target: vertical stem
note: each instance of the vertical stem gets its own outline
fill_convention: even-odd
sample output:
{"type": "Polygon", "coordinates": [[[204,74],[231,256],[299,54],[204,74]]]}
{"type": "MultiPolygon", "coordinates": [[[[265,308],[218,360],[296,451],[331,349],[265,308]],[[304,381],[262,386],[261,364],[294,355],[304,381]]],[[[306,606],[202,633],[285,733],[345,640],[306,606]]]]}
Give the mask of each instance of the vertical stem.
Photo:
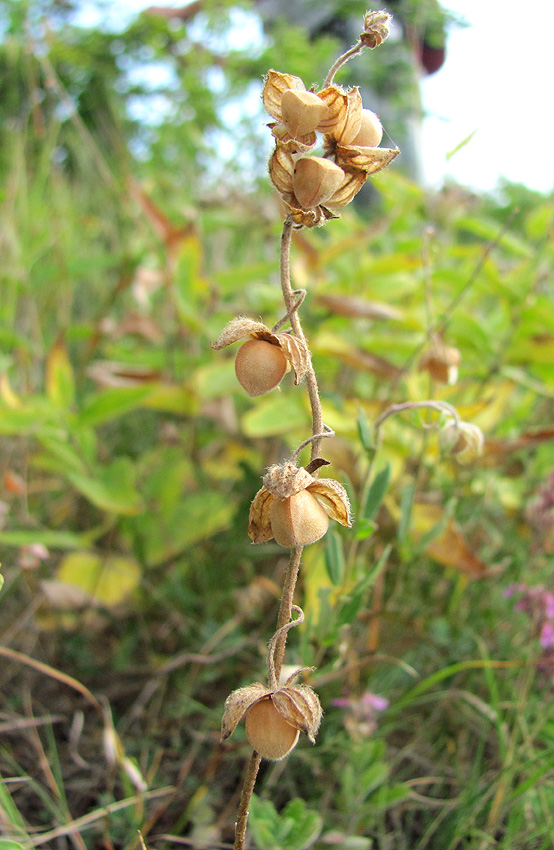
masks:
{"type": "Polygon", "coordinates": [[[261,760],[261,756],[253,750],[246,770],[237,817],[235,828],[235,837],[234,850],[243,850],[245,842],[246,831],[248,816],[248,811],[261,760]]]}
{"type": "MultiPolygon", "coordinates": [[[[307,347],[307,343],[295,305],[295,295],[292,289],[290,273],[290,252],[293,224],[292,219],[287,218],[284,223],[281,241],[280,264],[280,275],[283,297],[294,334],[307,347]]],[[[234,850],[244,850],[249,805],[252,796],[261,759],[257,752],[253,751],[245,775],[235,830],[235,839],[234,850]]],[[[283,587],[283,591],[278,615],[276,631],[290,622],[294,595],[303,550],[303,546],[292,548],[283,587]]],[[[306,380],[312,415],[312,435],[322,434],[324,429],[321,405],[315,372],[310,361],[306,376],[306,380]]],[[[288,631],[283,631],[277,641],[274,654],[274,671],[278,681],[283,661],[288,631]]],[[[311,460],[319,456],[320,439],[312,441],[311,452],[311,460]]]]}
{"type": "MultiPolygon", "coordinates": [[[[280,264],[281,274],[281,286],[287,311],[291,313],[290,318],[292,328],[296,337],[307,346],[307,341],[303,331],[297,311],[293,310],[295,303],[295,297],[291,286],[290,269],[290,249],[293,225],[292,219],[287,218],[284,223],[281,241],[281,260],[280,264]]],[[[316,376],[311,361],[306,376],[306,380],[312,415],[312,434],[318,434],[323,432],[323,420],[316,376]]],[[[320,440],[314,440],[312,444],[311,459],[318,457],[320,446],[320,440]]]]}
{"type": "MultiPolygon", "coordinates": [[[[283,591],[280,606],[277,622],[276,630],[289,623],[291,616],[294,593],[298,575],[303,547],[292,548],[283,587],[283,591]]],[[[283,632],[277,641],[274,655],[275,675],[278,682],[283,660],[288,632],[283,632]]]]}

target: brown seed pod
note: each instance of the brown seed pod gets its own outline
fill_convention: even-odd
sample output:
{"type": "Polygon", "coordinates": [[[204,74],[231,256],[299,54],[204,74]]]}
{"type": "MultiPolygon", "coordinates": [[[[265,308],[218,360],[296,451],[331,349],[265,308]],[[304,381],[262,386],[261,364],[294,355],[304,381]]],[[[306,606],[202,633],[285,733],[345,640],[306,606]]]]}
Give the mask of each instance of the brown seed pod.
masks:
{"type": "Polygon", "coordinates": [[[272,389],[277,385],[283,376],[284,372],[278,377],[282,364],[281,353],[285,359],[285,371],[292,367],[295,374],[295,384],[299,383],[306,374],[310,361],[309,351],[304,341],[300,340],[288,333],[272,333],[270,329],[262,323],[239,315],[231,320],[211,347],[218,350],[247,337],[254,341],[264,341],[278,352],[263,348],[248,348],[241,355],[242,347],[237,358],[239,365],[236,369],[239,380],[251,395],[257,395],[272,389]],[[259,363],[258,357],[263,361],[264,367],[270,374],[266,374],[268,389],[261,389],[257,392],[250,392],[249,385],[255,390],[260,386],[259,363]],[[240,379],[243,373],[245,377],[245,383],[240,379]],[[255,372],[250,368],[252,364],[255,372]],[[251,365],[250,358],[254,361],[251,365]]]}
{"type": "Polygon", "coordinates": [[[361,125],[359,132],[348,145],[360,147],[377,147],[381,142],[383,135],[383,128],[379,118],[375,113],[368,109],[363,109],[361,125]]]}
{"type": "Polygon", "coordinates": [[[235,361],[235,370],[237,378],[249,395],[256,396],[266,393],[278,386],[290,365],[280,347],[264,340],[258,339],[251,339],[243,344],[238,350],[235,361]]]}
{"type": "Polygon", "coordinates": [[[329,200],[341,185],[344,179],[344,173],[341,168],[329,160],[321,157],[301,157],[296,161],[292,179],[292,188],[296,198],[303,209],[311,209],[329,200]]]}
{"type": "Polygon", "coordinates": [[[419,363],[419,368],[428,372],[431,377],[438,382],[453,385],[456,383],[458,375],[458,368],[461,357],[460,353],[457,348],[446,346],[441,342],[437,342],[424,354],[419,363]]]}
{"type": "Polygon", "coordinates": [[[287,546],[307,545],[321,538],[326,533],[329,517],[347,527],[351,527],[350,503],[344,487],[334,479],[315,478],[304,468],[297,468],[293,461],[284,464],[272,466],[263,480],[264,484],[253,499],[250,509],[248,533],[254,543],[262,543],[274,538],[280,545],[287,546]]]}
{"type": "Polygon", "coordinates": [[[270,510],[270,519],[271,527],[275,541],[280,545],[287,547],[292,547],[308,545],[317,541],[326,533],[329,523],[329,516],[314,496],[307,490],[303,490],[286,499],[274,498],[270,510]]]}
{"type": "Polygon", "coordinates": [[[289,89],[283,92],[280,105],[283,122],[292,138],[300,138],[312,133],[328,113],[328,105],[315,94],[311,92],[289,89]]]}
{"type": "Polygon", "coordinates": [[[270,696],[254,704],[247,712],[245,724],[247,737],[251,745],[262,757],[272,760],[280,760],[286,757],[298,742],[299,730],[286,721],[273,704],[270,696]]]}
{"type": "Polygon", "coordinates": [[[293,685],[295,679],[300,673],[314,668],[302,668],[295,671],[280,689],[275,683],[270,688],[258,683],[232,691],[226,700],[222,719],[221,740],[224,741],[231,735],[243,717],[246,721],[246,733],[253,748],[263,757],[274,760],[279,760],[285,757],[297,743],[299,731],[305,733],[313,744],[321,722],[322,710],[316,693],[306,685],[293,685]]]}

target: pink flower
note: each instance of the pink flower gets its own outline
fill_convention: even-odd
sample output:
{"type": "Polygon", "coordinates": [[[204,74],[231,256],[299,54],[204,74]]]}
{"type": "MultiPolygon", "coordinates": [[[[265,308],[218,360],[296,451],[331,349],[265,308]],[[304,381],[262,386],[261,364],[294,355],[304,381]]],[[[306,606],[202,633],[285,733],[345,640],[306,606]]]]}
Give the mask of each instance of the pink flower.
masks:
{"type": "Polygon", "coordinates": [[[545,621],[542,626],[540,634],[540,643],[543,648],[548,648],[554,646],[554,627],[551,621],[545,621]]]}

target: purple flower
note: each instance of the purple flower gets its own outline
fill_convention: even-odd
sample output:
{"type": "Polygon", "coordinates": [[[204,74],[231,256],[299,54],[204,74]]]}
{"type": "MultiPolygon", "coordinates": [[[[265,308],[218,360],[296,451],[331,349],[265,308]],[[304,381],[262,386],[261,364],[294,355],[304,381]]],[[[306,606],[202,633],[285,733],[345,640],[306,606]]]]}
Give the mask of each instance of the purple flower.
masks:
{"type": "Polygon", "coordinates": [[[554,627],[551,621],[545,621],[542,626],[540,634],[540,643],[543,648],[548,648],[554,646],[554,627]]]}

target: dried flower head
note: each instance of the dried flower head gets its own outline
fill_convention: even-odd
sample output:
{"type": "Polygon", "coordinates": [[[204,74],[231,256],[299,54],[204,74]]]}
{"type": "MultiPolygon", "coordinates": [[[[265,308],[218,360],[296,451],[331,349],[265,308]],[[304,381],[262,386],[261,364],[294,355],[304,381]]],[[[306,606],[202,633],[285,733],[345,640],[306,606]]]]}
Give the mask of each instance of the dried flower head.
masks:
{"type": "Polygon", "coordinates": [[[334,479],[315,479],[306,468],[298,468],[293,461],[284,464],[272,466],[263,479],[264,485],[255,496],[250,509],[248,533],[254,543],[260,543],[275,539],[279,545],[290,547],[307,545],[320,539],[327,532],[329,517],[346,526],[351,527],[350,503],[344,487],[334,479]]]}
{"type": "Polygon", "coordinates": [[[454,454],[457,460],[463,463],[472,460],[483,452],[484,445],[484,437],[483,433],[479,427],[472,423],[461,421],[456,422],[454,418],[449,417],[439,433],[438,437],[440,450],[454,454]]]}
{"type": "Polygon", "coordinates": [[[392,17],[387,11],[367,11],[364,20],[364,31],[360,37],[361,42],[367,47],[372,49],[380,45],[387,39],[389,35],[392,17]]]}
{"type": "Polygon", "coordinates": [[[305,343],[288,333],[274,333],[264,324],[248,318],[240,316],[232,319],[212,345],[212,349],[219,350],[241,339],[250,338],[238,351],[235,363],[235,368],[238,380],[250,395],[255,396],[268,392],[277,386],[286,372],[292,367],[295,374],[295,384],[299,383],[306,373],[310,360],[310,355],[305,343]]]}
{"type": "Polygon", "coordinates": [[[441,340],[435,340],[433,344],[423,356],[419,363],[419,369],[427,371],[434,380],[450,385],[455,385],[458,375],[458,368],[461,357],[460,352],[454,347],[446,346],[441,340]]]}
{"type": "Polygon", "coordinates": [[[363,109],[360,92],[356,87],[346,91],[333,84],[317,93],[306,92],[303,82],[299,78],[271,70],[268,75],[263,92],[263,103],[277,123],[269,125],[276,140],[276,147],[269,164],[270,178],[280,194],[295,224],[312,227],[338,216],[337,209],[351,202],[368,177],[386,167],[399,152],[397,149],[382,149],[378,147],[382,137],[382,127],[375,113],[363,109]],[[325,157],[307,156],[317,141],[316,131],[324,134],[325,157]]]}
{"type": "Polygon", "coordinates": [[[307,685],[294,685],[293,682],[303,669],[294,672],[281,688],[271,689],[259,683],[235,690],[230,694],[225,703],[221,732],[221,741],[226,740],[232,733],[240,721],[245,717],[247,736],[252,746],[261,756],[273,760],[281,760],[296,746],[300,732],[304,732],[313,744],[321,721],[322,709],[316,693],[307,685]]]}

